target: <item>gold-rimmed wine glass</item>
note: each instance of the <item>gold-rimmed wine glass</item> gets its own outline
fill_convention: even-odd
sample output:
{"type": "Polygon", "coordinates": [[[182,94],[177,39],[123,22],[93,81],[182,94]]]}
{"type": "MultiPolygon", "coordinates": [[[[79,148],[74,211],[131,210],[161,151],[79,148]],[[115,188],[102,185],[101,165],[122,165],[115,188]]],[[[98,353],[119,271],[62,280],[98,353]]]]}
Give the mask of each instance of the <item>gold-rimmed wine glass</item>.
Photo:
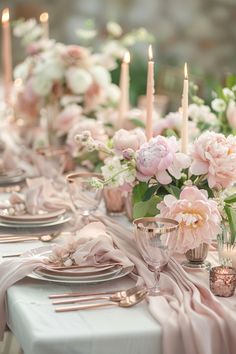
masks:
{"type": "Polygon", "coordinates": [[[178,222],[174,220],[166,218],[162,218],[157,216],[158,217],[147,217],[135,219],[133,223],[135,227],[135,237],[139,251],[145,261],[148,265],[149,269],[153,271],[155,276],[155,282],[152,287],[148,289],[151,296],[155,296],[160,294],[159,282],[160,274],[161,269],[167,264],[170,256],[175,248],[177,238],[177,234],[179,226],[178,222]]]}

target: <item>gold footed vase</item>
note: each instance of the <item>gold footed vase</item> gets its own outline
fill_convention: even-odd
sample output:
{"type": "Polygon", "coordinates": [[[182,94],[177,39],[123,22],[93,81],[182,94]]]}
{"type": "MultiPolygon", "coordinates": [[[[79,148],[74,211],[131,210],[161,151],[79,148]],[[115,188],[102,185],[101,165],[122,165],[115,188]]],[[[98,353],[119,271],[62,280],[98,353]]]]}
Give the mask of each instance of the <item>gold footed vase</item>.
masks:
{"type": "Polygon", "coordinates": [[[185,256],[187,260],[182,263],[183,266],[194,269],[205,269],[209,270],[211,266],[210,262],[206,261],[207,255],[208,255],[209,245],[205,243],[202,243],[197,247],[193,249],[188,250],[185,254],[185,256]]]}

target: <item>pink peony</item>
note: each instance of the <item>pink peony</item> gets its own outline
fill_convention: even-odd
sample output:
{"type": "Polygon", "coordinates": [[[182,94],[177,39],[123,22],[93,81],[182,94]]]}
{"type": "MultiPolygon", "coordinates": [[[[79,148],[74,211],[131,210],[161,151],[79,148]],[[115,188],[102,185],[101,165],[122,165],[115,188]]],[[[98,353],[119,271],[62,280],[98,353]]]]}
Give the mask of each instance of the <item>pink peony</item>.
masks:
{"type": "Polygon", "coordinates": [[[181,128],[181,122],[182,118],[180,113],[178,112],[170,112],[165,118],[159,119],[155,122],[154,127],[154,136],[161,135],[165,132],[166,128],[167,129],[175,130],[179,132],[181,128]]]}
{"type": "Polygon", "coordinates": [[[178,144],[175,137],[166,138],[161,136],[157,136],[141,146],[137,153],[137,178],[142,181],[148,181],[152,177],[156,177],[157,181],[162,184],[169,184],[172,180],[171,176],[175,177],[176,179],[180,179],[181,175],[181,170],[185,168],[189,167],[190,161],[187,155],[178,152],[178,144]]]}
{"type": "Polygon", "coordinates": [[[193,160],[192,164],[190,168],[190,172],[195,175],[206,175],[208,182],[210,188],[226,188],[232,185],[236,180],[236,137],[232,136],[226,137],[222,134],[207,131],[200,136],[195,142],[194,144],[192,153],[191,153],[193,160]]]}
{"type": "Polygon", "coordinates": [[[79,106],[75,104],[71,104],[67,106],[59,113],[59,115],[57,116],[56,125],[56,129],[59,131],[59,135],[63,135],[68,133],[68,132],[72,127],[78,120],[80,117],[82,112],[82,108],[79,106]]]}
{"type": "Polygon", "coordinates": [[[221,217],[215,201],[211,199],[208,199],[207,192],[199,189],[195,186],[185,187],[181,193],[179,199],[177,199],[172,195],[167,195],[162,202],[157,205],[157,207],[160,211],[160,216],[174,219],[180,223],[178,236],[177,240],[172,240],[177,252],[184,253],[190,249],[197,248],[200,244],[205,243],[210,244],[212,239],[216,237],[221,231],[220,222],[221,224],[221,217]]]}
{"type": "Polygon", "coordinates": [[[146,141],[146,137],[143,131],[142,130],[137,128],[131,131],[128,131],[124,129],[120,129],[120,130],[116,132],[113,138],[113,144],[116,151],[122,153],[122,151],[129,149],[133,149],[131,150],[136,151],[141,147],[142,143],[143,145],[146,141]]]}
{"type": "Polygon", "coordinates": [[[236,129],[236,105],[234,101],[230,101],[227,109],[226,114],[229,124],[233,129],[236,129]]]}

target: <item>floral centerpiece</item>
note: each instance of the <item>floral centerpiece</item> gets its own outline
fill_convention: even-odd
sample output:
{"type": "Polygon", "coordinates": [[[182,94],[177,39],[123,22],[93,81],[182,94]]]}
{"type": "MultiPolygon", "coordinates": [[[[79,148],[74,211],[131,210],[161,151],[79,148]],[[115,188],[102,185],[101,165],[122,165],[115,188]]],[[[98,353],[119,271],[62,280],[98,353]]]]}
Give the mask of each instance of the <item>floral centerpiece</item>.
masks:
{"type": "Polygon", "coordinates": [[[104,180],[93,180],[92,183],[101,188],[107,185],[119,186],[122,190],[132,192],[133,218],[158,215],[174,219],[180,223],[180,229],[177,250],[182,253],[198,247],[202,244],[209,244],[221,231],[221,223],[224,221],[228,222],[232,232],[232,243],[236,234],[236,213],[232,206],[236,201],[236,194],[230,195],[229,189],[236,182],[236,137],[232,136],[226,137],[222,134],[208,131],[202,134],[196,139],[191,147],[189,154],[185,154],[179,151],[179,141],[174,137],[156,136],[147,142],[144,134],[141,130],[137,129],[132,131],[119,130],[114,136],[112,141],[107,145],[92,139],[91,135],[86,132],[77,136],[78,140],[90,149],[100,150],[108,156],[104,161],[104,166],[101,168],[104,180]]]}

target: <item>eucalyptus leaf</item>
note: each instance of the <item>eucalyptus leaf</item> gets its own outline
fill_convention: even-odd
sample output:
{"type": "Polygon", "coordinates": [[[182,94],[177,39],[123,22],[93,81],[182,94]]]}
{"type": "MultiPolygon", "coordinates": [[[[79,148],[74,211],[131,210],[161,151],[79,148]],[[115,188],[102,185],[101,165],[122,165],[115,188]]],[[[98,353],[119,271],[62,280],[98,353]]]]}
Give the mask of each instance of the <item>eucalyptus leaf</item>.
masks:
{"type": "Polygon", "coordinates": [[[137,127],[145,128],[145,123],[142,121],[136,118],[131,118],[130,121],[137,127]]]}

